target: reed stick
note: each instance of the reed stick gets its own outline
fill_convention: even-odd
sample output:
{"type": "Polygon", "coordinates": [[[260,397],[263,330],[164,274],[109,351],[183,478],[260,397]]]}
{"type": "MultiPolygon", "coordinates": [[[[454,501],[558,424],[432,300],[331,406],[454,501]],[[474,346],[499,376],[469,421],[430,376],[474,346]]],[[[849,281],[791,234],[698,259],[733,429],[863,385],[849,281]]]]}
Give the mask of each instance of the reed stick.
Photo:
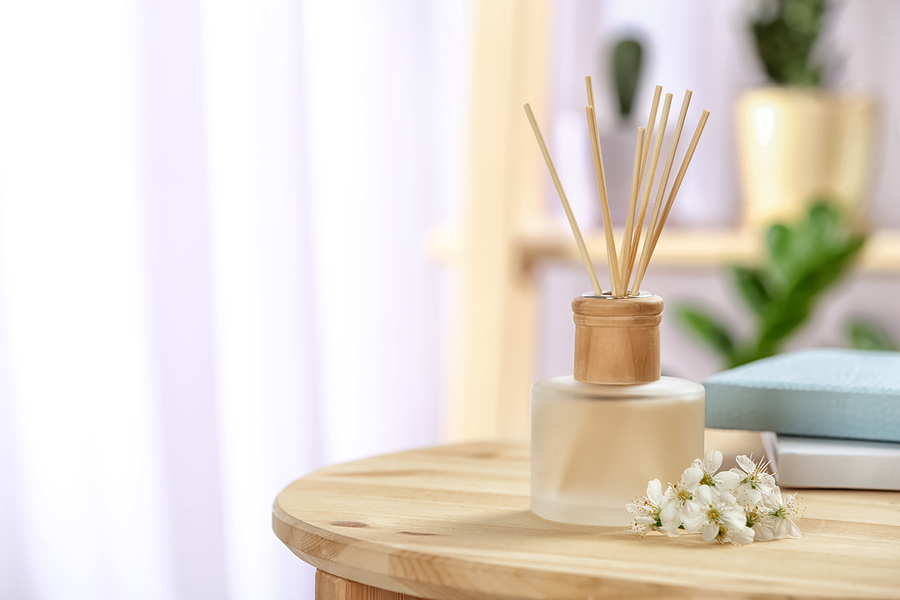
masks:
{"type": "MultiPolygon", "coordinates": [[[[638,194],[637,198],[641,199],[641,182],[643,182],[653,133],[654,129],[662,86],[657,85],[655,89],[647,126],[645,130],[645,135],[642,152],[640,171],[638,182],[638,194]]],[[[627,258],[626,280],[627,282],[630,278],[633,267],[634,257],[641,230],[641,225],[638,225],[634,231],[631,250],[627,258]]],[[[652,186],[652,178],[645,185],[652,186]]],[[[642,224],[643,218],[640,219],[642,224]]]]}
{"type": "MultiPolygon", "coordinates": [[[[710,114],[709,110],[704,110],[684,158],[680,169],[672,188],[661,216],[659,224],[653,233],[652,243],[650,247],[650,259],[658,241],[659,238],[682,182],[710,114]]],[[[636,279],[636,286],[639,286],[640,281],[636,279]]]]}
{"type": "Polygon", "coordinates": [[[608,195],[602,156],[602,151],[599,138],[599,130],[596,120],[592,81],[590,76],[585,76],[588,104],[586,111],[588,119],[589,137],[591,141],[595,172],[602,209],[608,269],[610,274],[611,294],[615,295],[622,288],[618,278],[618,263],[608,201],[608,195]]]}
{"type": "MultiPolygon", "coordinates": [[[[660,120],[660,125],[657,133],[652,157],[643,196],[635,229],[631,252],[629,259],[629,278],[636,258],[640,239],[652,189],[663,139],[665,134],[668,116],[672,99],[672,94],[667,94],[664,101],[663,110],[660,120]]],[[[640,291],[632,288],[631,292],[632,296],[640,291]]],[[[652,230],[648,227],[648,233],[652,230]]],[[[657,89],[662,89],[658,85],[657,89]]]]}
{"type": "Polygon", "coordinates": [[[645,141],[641,163],[641,181],[643,181],[650,148],[650,143],[654,130],[659,102],[662,90],[662,86],[658,85],[656,86],[646,129],[645,141]]]}
{"type": "Polygon", "coordinates": [[[650,256],[650,247],[653,235],[657,225],[668,181],[688,109],[693,91],[688,89],[685,93],[681,109],[676,125],[674,136],[671,142],[665,166],[659,185],[657,196],[648,226],[641,252],[641,256],[635,278],[636,285],[631,288],[631,294],[639,293],[639,285],[646,271],[650,256]]]}
{"type": "Polygon", "coordinates": [[[591,77],[586,75],[585,79],[587,95],[588,102],[588,106],[593,107],[596,105],[594,104],[593,91],[591,77]]]}
{"type": "Polygon", "coordinates": [[[619,264],[620,272],[620,281],[624,286],[626,291],[628,288],[628,281],[630,274],[626,273],[628,258],[630,256],[634,222],[634,216],[640,184],[640,172],[641,156],[644,143],[645,131],[645,127],[639,127],[636,142],[633,168],[631,192],[629,202],[629,207],[620,255],[622,259],[619,264]]]}
{"type": "Polygon", "coordinates": [[[621,284],[619,280],[617,255],[610,213],[607,190],[600,143],[594,107],[589,104],[586,109],[594,166],[602,212],[608,265],[610,274],[612,294],[617,295],[623,293],[621,284]]]}
{"type": "Polygon", "coordinates": [[[562,186],[546,145],[530,106],[527,102],[524,108],[556,188],[573,233],[590,280],[595,296],[602,296],[602,291],[585,243],[562,186]]]}

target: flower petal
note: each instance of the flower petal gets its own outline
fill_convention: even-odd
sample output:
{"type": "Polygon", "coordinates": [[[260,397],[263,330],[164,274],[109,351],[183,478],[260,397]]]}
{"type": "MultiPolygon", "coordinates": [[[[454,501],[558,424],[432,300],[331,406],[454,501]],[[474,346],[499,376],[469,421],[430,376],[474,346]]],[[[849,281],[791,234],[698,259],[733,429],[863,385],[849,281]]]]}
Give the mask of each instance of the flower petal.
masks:
{"type": "Polygon", "coordinates": [[[802,534],[799,528],[792,520],[788,519],[784,519],[787,525],[786,530],[785,537],[794,538],[801,538],[802,534]]]}
{"type": "Polygon", "coordinates": [[[727,540],[736,545],[745,545],[753,542],[755,537],[755,532],[752,528],[743,527],[737,530],[729,530],[728,538],[727,540]]]}
{"type": "Polygon", "coordinates": [[[702,527],[701,531],[703,540],[708,542],[716,538],[719,532],[719,525],[716,523],[707,523],[702,527]]]}
{"type": "Polygon", "coordinates": [[[749,484],[740,484],[735,490],[734,494],[738,503],[747,506],[756,506],[761,501],[762,497],[760,490],[753,489],[749,484]]]}
{"type": "Polygon", "coordinates": [[[717,450],[712,450],[705,455],[703,462],[703,471],[712,475],[716,473],[721,465],[723,458],[723,456],[721,452],[717,450]]]}
{"type": "Polygon", "coordinates": [[[755,532],[754,540],[759,541],[771,541],[774,537],[774,533],[771,527],[764,523],[757,523],[752,528],[755,532]]]}
{"type": "Polygon", "coordinates": [[[750,474],[756,470],[757,466],[750,458],[745,455],[740,455],[736,457],[736,462],[738,465],[745,473],[750,474]]]}
{"type": "Polygon", "coordinates": [[[652,503],[656,506],[661,506],[663,497],[660,479],[655,479],[648,482],[647,492],[647,496],[651,503],[652,503]]]}
{"type": "Polygon", "coordinates": [[[669,537],[677,537],[681,534],[682,530],[678,529],[679,525],[676,520],[672,522],[666,523],[664,521],[663,527],[656,529],[669,537]]]}
{"type": "Polygon", "coordinates": [[[680,520],[678,514],[679,513],[678,509],[679,507],[677,502],[669,501],[662,508],[659,516],[661,521],[664,525],[673,522],[680,524],[680,520]]]}
{"type": "Polygon", "coordinates": [[[784,518],[776,518],[774,527],[773,531],[774,535],[774,539],[781,539],[785,537],[790,537],[791,529],[792,522],[788,519],[784,518]]]}
{"type": "Polygon", "coordinates": [[[714,478],[717,487],[720,487],[727,490],[734,490],[740,482],[740,476],[732,471],[725,471],[716,474],[714,478]]]}
{"type": "Polygon", "coordinates": [[[705,521],[702,515],[690,515],[683,517],[682,522],[686,532],[690,533],[698,531],[704,525],[705,521]]]}
{"type": "Polygon", "coordinates": [[[681,486],[689,490],[692,490],[698,486],[703,476],[703,472],[702,469],[691,466],[682,473],[681,480],[681,486]]]}
{"type": "Polygon", "coordinates": [[[746,526],[747,519],[743,511],[739,509],[726,512],[722,517],[722,519],[726,525],[734,529],[738,529],[746,526]]]}
{"type": "Polygon", "coordinates": [[[705,484],[698,487],[696,495],[697,496],[697,500],[702,507],[713,503],[717,500],[718,493],[705,484]]]}

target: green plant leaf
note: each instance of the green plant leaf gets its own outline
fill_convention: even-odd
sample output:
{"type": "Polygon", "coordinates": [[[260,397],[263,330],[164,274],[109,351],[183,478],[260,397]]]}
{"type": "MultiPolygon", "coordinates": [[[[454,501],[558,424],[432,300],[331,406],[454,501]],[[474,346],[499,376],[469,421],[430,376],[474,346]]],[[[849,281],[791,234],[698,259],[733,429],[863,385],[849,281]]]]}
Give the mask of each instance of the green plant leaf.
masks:
{"type": "Polygon", "coordinates": [[[841,246],[830,251],[822,250],[818,255],[813,257],[794,285],[795,289],[807,294],[818,294],[834,284],[845,275],[852,262],[863,247],[866,240],[865,236],[860,235],[852,238],[841,246]]]}
{"type": "Polygon", "coordinates": [[[767,246],[770,257],[774,261],[782,261],[785,259],[791,243],[791,231],[786,225],[779,223],[775,223],[767,230],[766,237],[767,246]]]}
{"type": "Polygon", "coordinates": [[[675,310],[676,318],[686,329],[723,357],[728,364],[735,358],[735,345],[731,335],[722,324],[712,317],[704,313],[701,308],[684,305],[676,305],[675,310]]]}
{"type": "MultiPolygon", "coordinates": [[[[787,339],[798,331],[808,320],[823,293],[847,275],[866,240],[865,235],[851,233],[840,210],[824,201],[816,201],[810,207],[804,219],[793,225],[775,224],[765,233],[768,259],[762,267],[733,266],[729,273],[740,296],[756,315],[756,334],[754,338],[737,344],[723,325],[698,307],[676,308],[679,321],[694,335],[723,357],[730,367],[778,353],[787,339]]],[[[872,332],[857,329],[855,335],[858,343],[873,346],[883,343],[872,332]]]]}
{"type": "Polygon", "coordinates": [[[771,356],[776,353],[771,351],[762,351],[755,345],[749,346],[738,347],[736,351],[734,359],[728,364],[728,368],[732,368],[771,356]]]}
{"type": "Polygon", "coordinates": [[[840,212],[835,205],[828,200],[823,198],[816,198],[811,201],[806,221],[811,224],[813,229],[822,230],[835,231],[840,225],[841,217],[840,212]]]}
{"type": "Polygon", "coordinates": [[[882,327],[875,323],[870,321],[860,319],[853,321],[848,324],[846,329],[847,337],[851,347],[856,349],[886,351],[899,351],[900,347],[882,327]]]}
{"type": "Polygon", "coordinates": [[[792,264],[794,257],[792,253],[793,233],[785,224],[774,224],[766,231],[766,246],[768,253],[766,264],[770,292],[774,295],[780,290],[790,287],[791,272],[794,270],[792,264]]]}
{"type": "Polygon", "coordinates": [[[762,313],[771,301],[771,297],[763,280],[759,269],[745,267],[736,265],[731,267],[731,275],[741,296],[750,308],[758,313],[762,313]]]}
{"type": "Polygon", "coordinates": [[[772,312],[760,326],[757,348],[759,352],[767,356],[777,353],[785,339],[795,332],[807,319],[810,313],[810,304],[807,300],[794,303],[783,303],[781,310],[772,312]]]}

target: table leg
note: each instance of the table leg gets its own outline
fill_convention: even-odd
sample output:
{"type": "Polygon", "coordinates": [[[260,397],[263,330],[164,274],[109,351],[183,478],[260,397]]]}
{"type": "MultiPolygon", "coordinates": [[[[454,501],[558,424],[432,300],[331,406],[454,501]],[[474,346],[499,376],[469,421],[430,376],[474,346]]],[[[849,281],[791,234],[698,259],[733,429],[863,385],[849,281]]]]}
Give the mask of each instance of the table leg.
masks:
{"type": "Polygon", "coordinates": [[[381,589],[338,577],[321,570],[317,570],[315,586],[315,600],[425,600],[418,597],[381,589]]]}

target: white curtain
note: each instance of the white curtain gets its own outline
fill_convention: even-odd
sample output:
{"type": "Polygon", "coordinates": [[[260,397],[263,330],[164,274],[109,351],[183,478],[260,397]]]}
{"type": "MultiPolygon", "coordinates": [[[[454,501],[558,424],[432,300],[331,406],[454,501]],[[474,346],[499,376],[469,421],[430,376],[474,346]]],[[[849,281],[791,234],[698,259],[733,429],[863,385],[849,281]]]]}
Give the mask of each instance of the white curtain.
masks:
{"type": "Polygon", "coordinates": [[[284,485],[318,466],[440,441],[442,325],[448,282],[424,252],[425,232],[446,218],[458,199],[465,113],[469,12],[466,2],[368,2],[169,0],[0,3],[0,598],[311,598],[312,572],[271,533],[271,502],[284,485]]]}

